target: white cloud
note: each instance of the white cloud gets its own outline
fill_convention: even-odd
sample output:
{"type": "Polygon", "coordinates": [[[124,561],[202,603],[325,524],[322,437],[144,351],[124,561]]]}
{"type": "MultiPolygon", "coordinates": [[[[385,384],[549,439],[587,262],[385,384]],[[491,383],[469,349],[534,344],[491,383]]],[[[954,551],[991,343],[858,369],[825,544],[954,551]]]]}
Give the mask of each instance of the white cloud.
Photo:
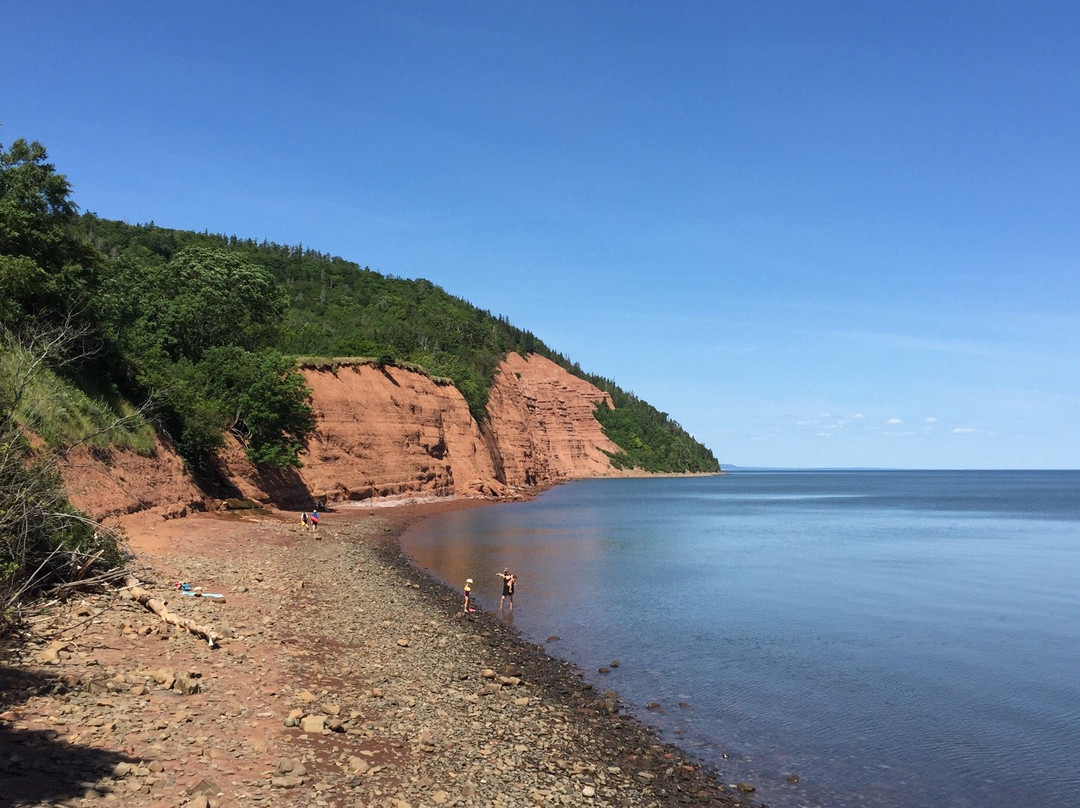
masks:
{"type": "Polygon", "coordinates": [[[929,425],[936,423],[938,419],[934,417],[927,417],[924,422],[929,425]]]}
{"type": "Polygon", "coordinates": [[[886,421],[886,425],[898,425],[903,423],[901,419],[897,418],[891,418],[886,421]]]}
{"type": "Polygon", "coordinates": [[[951,430],[952,434],[972,434],[975,430],[971,428],[963,427],[957,427],[951,430]]]}
{"type": "Polygon", "coordinates": [[[959,340],[937,339],[914,335],[883,332],[851,331],[841,331],[834,334],[837,338],[846,339],[863,344],[871,342],[884,347],[889,350],[904,351],[932,352],[968,356],[982,356],[995,357],[1001,355],[1001,350],[991,343],[959,340]]]}

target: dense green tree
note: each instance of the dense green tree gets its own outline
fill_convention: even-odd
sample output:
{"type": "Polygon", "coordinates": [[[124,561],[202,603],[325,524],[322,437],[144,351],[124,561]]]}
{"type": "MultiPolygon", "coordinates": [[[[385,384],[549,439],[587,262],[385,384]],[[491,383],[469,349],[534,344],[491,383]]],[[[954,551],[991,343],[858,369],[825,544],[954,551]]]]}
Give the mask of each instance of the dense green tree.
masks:
{"type": "Polygon", "coordinates": [[[247,456],[253,463],[283,468],[301,466],[299,455],[305,449],[307,436],[315,429],[314,414],[310,405],[311,392],[293,360],[274,350],[250,353],[237,346],[209,350],[205,359],[209,398],[218,402],[228,416],[228,428],[244,445],[247,456]]]}
{"type": "Polygon", "coordinates": [[[124,336],[127,346],[139,352],[165,354],[174,362],[184,358],[197,363],[209,348],[234,344],[250,350],[272,340],[276,324],[288,301],[271,274],[237,254],[206,246],[192,245],[178,252],[166,263],[128,259],[118,263],[119,270],[109,283],[109,309],[114,327],[124,336]]]}
{"type": "Polygon", "coordinates": [[[77,206],[71,201],[69,181],[48,162],[45,148],[39,143],[18,139],[6,151],[0,144],[0,321],[13,327],[26,318],[53,318],[65,316],[73,310],[85,312],[98,281],[103,259],[89,244],[78,228],[77,206]]]}
{"type": "Polygon", "coordinates": [[[39,143],[18,139],[6,152],[0,144],[0,254],[26,256],[41,267],[59,266],[67,259],[68,241],[60,225],[72,222],[78,210],[70,198],[70,185],[63,175],[56,173],[55,166],[48,162],[45,148],[39,143]]]}
{"type": "Polygon", "coordinates": [[[621,391],[613,391],[614,410],[603,403],[596,407],[595,415],[605,433],[621,450],[611,455],[612,463],[618,468],[638,468],[652,472],[684,471],[689,472],[719,472],[719,465],[711,451],[699,443],[665,413],[660,412],[646,402],[621,391]]]}
{"type": "Polygon", "coordinates": [[[103,314],[126,360],[133,384],[159,402],[164,426],[172,435],[185,458],[199,466],[221,446],[225,430],[233,430],[243,442],[252,461],[285,467],[299,465],[299,453],[314,425],[308,391],[293,363],[271,348],[287,298],[274,276],[238,252],[203,243],[180,245],[167,238],[170,258],[155,253],[142,244],[131,245],[115,260],[115,269],[101,297],[103,314]]]}

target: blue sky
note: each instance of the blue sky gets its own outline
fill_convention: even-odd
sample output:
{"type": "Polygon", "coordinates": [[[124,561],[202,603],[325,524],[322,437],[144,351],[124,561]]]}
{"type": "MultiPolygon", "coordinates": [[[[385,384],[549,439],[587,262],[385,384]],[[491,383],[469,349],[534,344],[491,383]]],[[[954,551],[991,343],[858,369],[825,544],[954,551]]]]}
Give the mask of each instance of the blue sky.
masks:
{"type": "Polygon", "coordinates": [[[589,371],[607,376],[677,419],[727,463],[749,466],[878,466],[926,468],[1080,468],[1080,6],[1068,3],[1006,2],[349,2],[64,2],[8,0],[2,3],[0,142],[38,139],[73,185],[75,202],[100,216],[305,245],[400,277],[423,277],[533,333],[589,371]]]}

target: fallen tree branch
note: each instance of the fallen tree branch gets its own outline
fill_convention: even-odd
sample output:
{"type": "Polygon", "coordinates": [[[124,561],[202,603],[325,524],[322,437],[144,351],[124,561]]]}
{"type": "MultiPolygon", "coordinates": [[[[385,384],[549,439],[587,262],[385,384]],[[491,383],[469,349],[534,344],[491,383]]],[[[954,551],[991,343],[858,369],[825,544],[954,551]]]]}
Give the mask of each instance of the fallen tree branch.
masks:
{"type": "Polygon", "coordinates": [[[95,576],[58,584],[50,587],[49,593],[58,597],[67,597],[73,592],[85,589],[89,589],[106,584],[112,584],[119,581],[129,575],[128,570],[113,570],[95,576]]]}
{"type": "Polygon", "coordinates": [[[192,620],[182,618],[169,610],[165,601],[154,597],[146,590],[141,587],[135,578],[129,577],[126,582],[126,587],[130,592],[135,600],[156,614],[165,622],[183,629],[207,641],[211,648],[215,648],[222,637],[207,626],[199,625],[192,620]]]}

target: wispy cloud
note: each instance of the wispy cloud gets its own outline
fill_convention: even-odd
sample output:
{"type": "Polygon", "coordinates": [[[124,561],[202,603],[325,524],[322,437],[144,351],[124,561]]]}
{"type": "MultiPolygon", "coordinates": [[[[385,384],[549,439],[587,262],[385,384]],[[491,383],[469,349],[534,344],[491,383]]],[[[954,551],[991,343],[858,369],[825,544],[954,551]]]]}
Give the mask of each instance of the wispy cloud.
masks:
{"type": "Polygon", "coordinates": [[[889,418],[886,422],[887,425],[899,425],[903,423],[901,419],[893,417],[895,418],[889,418]]]}
{"type": "Polygon", "coordinates": [[[834,338],[857,342],[861,344],[872,343],[888,349],[897,350],[930,352],[969,356],[998,356],[1003,353],[1002,349],[988,344],[967,340],[958,340],[938,339],[917,335],[883,332],[861,331],[833,331],[834,338]]]}
{"type": "Polygon", "coordinates": [[[974,428],[964,427],[956,427],[951,430],[952,434],[970,434],[975,432],[974,428]]]}

